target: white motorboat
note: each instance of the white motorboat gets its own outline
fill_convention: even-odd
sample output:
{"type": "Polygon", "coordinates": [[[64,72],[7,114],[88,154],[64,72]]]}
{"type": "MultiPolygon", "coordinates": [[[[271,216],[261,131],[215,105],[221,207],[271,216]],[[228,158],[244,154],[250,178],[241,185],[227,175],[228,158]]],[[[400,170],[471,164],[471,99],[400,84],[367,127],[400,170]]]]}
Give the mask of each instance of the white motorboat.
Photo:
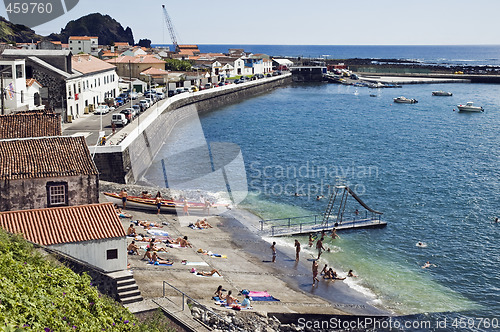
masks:
{"type": "Polygon", "coordinates": [[[401,96],[393,99],[395,103],[401,103],[412,104],[417,103],[419,102],[415,99],[410,99],[403,96],[401,96]]]}
{"type": "Polygon", "coordinates": [[[464,105],[457,105],[457,107],[459,110],[459,112],[484,112],[484,111],[483,107],[473,105],[473,102],[468,102],[464,105]]]}
{"type": "Polygon", "coordinates": [[[451,92],[441,91],[433,91],[432,94],[434,96],[452,96],[453,94],[451,92]]]}

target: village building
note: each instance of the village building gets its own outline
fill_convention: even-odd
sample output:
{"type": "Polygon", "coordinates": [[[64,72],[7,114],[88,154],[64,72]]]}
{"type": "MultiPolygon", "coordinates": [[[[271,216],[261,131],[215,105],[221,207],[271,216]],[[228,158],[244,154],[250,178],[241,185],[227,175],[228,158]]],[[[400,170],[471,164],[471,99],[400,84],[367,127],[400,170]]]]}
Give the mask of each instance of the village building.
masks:
{"type": "Polygon", "coordinates": [[[71,206],[98,203],[98,171],[92,159],[84,137],[54,136],[56,137],[22,138],[0,140],[0,211],[6,211],[47,208],[63,206],[71,206]]]}
{"type": "Polygon", "coordinates": [[[121,55],[122,56],[130,56],[134,57],[147,55],[148,54],[145,48],[143,47],[136,46],[123,52],[121,55]]]}
{"type": "Polygon", "coordinates": [[[90,108],[97,108],[98,104],[105,102],[106,99],[114,97],[118,95],[119,88],[118,83],[118,76],[115,71],[116,67],[89,54],[80,54],[72,57],[72,67],[74,75],[66,80],[67,102],[67,113],[72,119],[80,117],[83,114],[89,112],[90,108]]]}
{"type": "Polygon", "coordinates": [[[0,212],[0,227],[11,233],[20,234],[29,241],[63,253],[100,269],[107,273],[127,269],[126,235],[112,203],[86,205],[5,212],[0,212]]]}
{"type": "Polygon", "coordinates": [[[62,133],[61,118],[59,114],[44,112],[24,112],[0,116],[0,140],[7,139],[54,136],[60,136],[62,133]]]}
{"type": "Polygon", "coordinates": [[[43,40],[45,41],[41,41],[37,42],[36,47],[36,49],[51,50],[62,50],[62,43],[59,41],[53,41],[43,40]]]}
{"type": "Polygon", "coordinates": [[[28,109],[31,110],[42,110],[44,109],[44,105],[42,103],[41,98],[41,94],[42,86],[36,79],[32,78],[26,80],[27,100],[28,104],[28,109]]]}
{"type": "Polygon", "coordinates": [[[0,60],[0,68],[2,84],[5,90],[4,98],[1,102],[1,110],[0,114],[7,114],[16,111],[23,111],[28,110],[28,98],[26,84],[26,76],[25,59],[6,59],[4,60],[0,60]]]}
{"type": "Polygon", "coordinates": [[[158,69],[165,70],[165,62],[154,55],[145,55],[136,57],[130,56],[122,56],[114,59],[106,60],[107,63],[116,66],[116,70],[117,74],[121,77],[128,78],[138,78],[146,81],[150,80],[148,78],[140,75],[140,73],[152,67],[158,69]]]}
{"type": "Polygon", "coordinates": [[[189,59],[195,56],[199,56],[201,52],[200,51],[197,45],[177,45],[176,48],[175,53],[177,53],[177,57],[186,58],[184,59],[189,59]]]}
{"type": "Polygon", "coordinates": [[[98,51],[98,37],[78,36],[70,36],[68,40],[69,50],[74,54],[84,53],[88,54],[97,55],[98,51]]]}

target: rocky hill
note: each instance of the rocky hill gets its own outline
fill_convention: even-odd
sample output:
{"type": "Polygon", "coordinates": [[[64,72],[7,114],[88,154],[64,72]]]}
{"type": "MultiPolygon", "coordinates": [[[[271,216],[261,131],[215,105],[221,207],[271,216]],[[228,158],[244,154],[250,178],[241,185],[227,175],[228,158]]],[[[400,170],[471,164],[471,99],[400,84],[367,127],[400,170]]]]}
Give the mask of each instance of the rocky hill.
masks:
{"type": "Polygon", "coordinates": [[[48,36],[48,40],[57,40],[67,44],[69,36],[98,36],[100,45],[108,45],[116,41],[119,42],[127,42],[131,45],[135,44],[132,31],[128,26],[124,29],[120,23],[108,15],[103,15],[99,13],[94,13],[82,17],[76,20],[68,22],[64,30],[63,28],[59,34],[54,33],[48,36]]]}
{"type": "Polygon", "coordinates": [[[0,16],[0,42],[10,43],[25,42],[31,42],[32,40],[35,42],[43,39],[43,36],[38,35],[31,29],[23,25],[14,24],[10,22],[3,17],[0,16]]]}

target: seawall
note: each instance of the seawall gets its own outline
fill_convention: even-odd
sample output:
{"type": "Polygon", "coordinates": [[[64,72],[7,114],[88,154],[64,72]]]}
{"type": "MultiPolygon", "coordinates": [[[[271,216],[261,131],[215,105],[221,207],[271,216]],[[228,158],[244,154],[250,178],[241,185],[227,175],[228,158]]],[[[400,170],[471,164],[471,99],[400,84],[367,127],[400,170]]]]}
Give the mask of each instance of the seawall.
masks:
{"type": "Polygon", "coordinates": [[[112,182],[134,184],[151,165],[158,151],[177,123],[189,115],[188,106],[194,106],[199,114],[263,93],[288,84],[292,82],[291,74],[287,73],[283,75],[252,81],[240,84],[233,84],[192,93],[184,93],[161,101],[151,107],[138,118],[108,139],[105,146],[90,147],[91,154],[95,154],[94,161],[100,173],[100,179],[112,182]]]}

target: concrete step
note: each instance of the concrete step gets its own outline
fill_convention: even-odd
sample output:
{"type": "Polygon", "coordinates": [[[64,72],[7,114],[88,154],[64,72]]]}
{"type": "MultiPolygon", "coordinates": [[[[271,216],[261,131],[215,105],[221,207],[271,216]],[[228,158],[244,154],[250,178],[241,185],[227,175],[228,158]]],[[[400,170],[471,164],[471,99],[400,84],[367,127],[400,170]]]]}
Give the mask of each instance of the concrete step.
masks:
{"type": "Polygon", "coordinates": [[[140,296],[141,294],[139,290],[137,289],[135,290],[133,290],[124,292],[120,292],[118,295],[121,301],[123,302],[124,299],[136,296],[140,296]]]}
{"type": "Polygon", "coordinates": [[[117,286],[118,288],[129,285],[133,285],[137,283],[133,277],[131,277],[127,279],[117,280],[117,286]]]}
{"type": "Polygon", "coordinates": [[[135,296],[120,300],[123,305],[130,305],[130,304],[139,302],[143,301],[143,297],[139,295],[140,296],[135,296]]]}
{"type": "Polygon", "coordinates": [[[138,286],[135,282],[132,284],[125,285],[121,286],[118,286],[117,289],[118,294],[121,294],[125,292],[136,290],[138,290],[138,286]]]}

